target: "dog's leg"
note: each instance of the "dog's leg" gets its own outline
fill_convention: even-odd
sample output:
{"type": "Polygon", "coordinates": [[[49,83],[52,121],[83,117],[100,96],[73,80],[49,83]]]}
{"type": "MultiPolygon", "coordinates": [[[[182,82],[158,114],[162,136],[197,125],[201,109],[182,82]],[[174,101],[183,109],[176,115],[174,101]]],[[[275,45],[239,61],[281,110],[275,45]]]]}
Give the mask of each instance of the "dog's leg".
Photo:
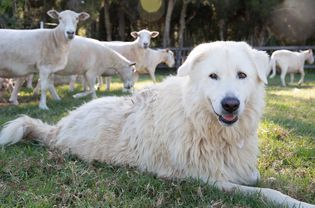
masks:
{"type": "Polygon", "coordinates": [[[298,208],[296,207],[303,208],[315,208],[315,205],[309,204],[295,199],[278,191],[272,189],[266,188],[262,188],[245,186],[231,183],[229,182],[215,182],[211,185],[213,185],[219,188],[220,190],[228,192],[233,192],[238,191],[247,195],[259,194],[270,202],[276,203],[276,204],[288,207],[289,208],[298,208]]]}

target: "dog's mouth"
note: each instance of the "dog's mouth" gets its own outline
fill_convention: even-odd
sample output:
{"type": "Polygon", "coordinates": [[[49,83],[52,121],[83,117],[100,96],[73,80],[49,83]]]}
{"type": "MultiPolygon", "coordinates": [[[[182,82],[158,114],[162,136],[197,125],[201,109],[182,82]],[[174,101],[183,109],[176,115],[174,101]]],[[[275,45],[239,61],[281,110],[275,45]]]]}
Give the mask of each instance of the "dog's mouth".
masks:
{"type": "Polygon", "coordinates": [[[220,122],[221,122],[226,125],[231,125],[235,123],[238,119],[238,116],[233,114],[218,115],[217,113],[217,115],[218,117],[220,122]]]}
{"type": "Polygon", "coordinates": [[[219,122],[225,126],[229,126],[233,124],[238,121],[238,115],[234,113],[235,114],[231,113],[227,113],[223,114],[222,115],[217,113],[214,108],[210,99],[209,99],[213,112],[215,113],[218,118],[219,122]]]}

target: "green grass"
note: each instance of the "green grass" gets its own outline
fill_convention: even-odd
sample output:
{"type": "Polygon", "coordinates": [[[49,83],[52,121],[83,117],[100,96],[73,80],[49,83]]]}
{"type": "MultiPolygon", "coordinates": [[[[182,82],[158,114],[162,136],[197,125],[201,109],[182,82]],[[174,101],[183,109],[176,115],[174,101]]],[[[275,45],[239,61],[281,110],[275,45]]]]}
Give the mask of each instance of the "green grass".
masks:
{"type": "MultiPolygon", "coordinates": [[[[0,149],[0,207],[122,207],[213,207],[217,208],[230,207],[279,207],[268,203],[256,196],[247,197],[237,194],[223,193],[199,181],[188,179],[184,181],[158,178],[152,174],[140,172],[136,169],[128,167],[120,167],[98,163],[86,163],[71,155],[62,155],[57,151],[48,149],[35,142],[25,141],[15,145],[0,149]]],[[[261,174],[260,187],[270,187],[286,193],[295,198],[315,204],[315,80],[315,74],[307,73],[306,82],[301,88],[295,85],[284,88],[279,87],[279,76],[272,80],[267,88],[266,105],[265,113],[259,129],[261,154],[259,158],[259,170],[261,174]]],[[[30,90],[23,89],[19,96],[20,106],[0,105],[0,125],[16,117],[20,114],[26,114],[52,123],[56,122],[74,108],[91,99],[73,99],[66,86],[60,86],[57,91],[62,98],[59,102],[48,99],[49,111],[42,111],[38,109],[38,97],[33,97],[30,90]]],[[[122,95],[120,82],[115,78],[112,90],[104,93],[104,89],[97,95],[122,95]]],[[[150,83],[148,77],[143,77],[135,87],[140,88],[144,85],[150,83]]],[[[157,75],[158,82],[162,80],[167,72],[157,75]]]]}

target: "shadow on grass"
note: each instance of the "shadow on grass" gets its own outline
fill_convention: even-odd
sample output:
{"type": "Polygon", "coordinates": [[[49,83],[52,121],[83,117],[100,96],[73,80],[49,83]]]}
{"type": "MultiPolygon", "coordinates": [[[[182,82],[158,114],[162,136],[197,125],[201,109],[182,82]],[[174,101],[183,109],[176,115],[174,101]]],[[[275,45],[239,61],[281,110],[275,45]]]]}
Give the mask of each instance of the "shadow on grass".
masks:
{"type": "Polygon", "coordinates": [[[291,96],[285,95],[273,95],[268,97],[264,116],[266,120],[270,121],[291,130],[297,134],[300,135],[312,137],[315,139],[314,134],[315,136],[315,130],[314,125],[315,121],[314,114],[315,104],[314,99],[309,99],[291,96]],[[288,103],[283,101],[288,100],[288,103]]]}

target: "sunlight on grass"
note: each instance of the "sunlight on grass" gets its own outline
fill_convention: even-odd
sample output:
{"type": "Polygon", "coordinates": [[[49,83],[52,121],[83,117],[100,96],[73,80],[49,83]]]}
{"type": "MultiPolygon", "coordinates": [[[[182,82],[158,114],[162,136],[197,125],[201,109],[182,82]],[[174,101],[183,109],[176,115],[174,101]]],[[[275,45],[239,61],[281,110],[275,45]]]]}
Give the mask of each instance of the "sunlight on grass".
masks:
{"type": "Polygon", "coordinates": [[[273,90],[269,90],[269,94],[282,96],[286,96],[291,97],[303,99],[315,99],[315,89],[313,88],[303,88],[283,89],[278,89],[280,88],[273,90]]]}

